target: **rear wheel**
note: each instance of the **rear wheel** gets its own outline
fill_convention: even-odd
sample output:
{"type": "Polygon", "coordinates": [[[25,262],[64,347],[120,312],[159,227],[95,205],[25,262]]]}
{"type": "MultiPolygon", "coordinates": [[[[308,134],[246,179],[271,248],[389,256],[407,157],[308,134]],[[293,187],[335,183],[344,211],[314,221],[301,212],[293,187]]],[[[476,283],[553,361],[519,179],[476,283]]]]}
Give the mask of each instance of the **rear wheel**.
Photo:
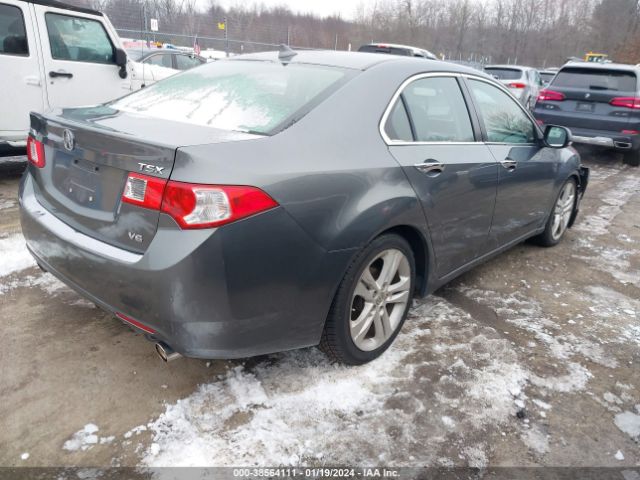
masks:
{"type": "Polygon", "coordinates": [[[623,162],[632,166],[640,166],[640,150],[633,150],[628,152],[624,153],[623,160],[623,162]]]}
{"type": "Polygon", "coordinates": [[[360,253],[349,268],[338,289],[328,316],[320,344],[320,348],[332,359],[346,364],[357,365],[366,363],[380,356],[391,344],[399,332],[406,318],[411,302],[415,281],[415,260],[410,246],[401,236],[389,234],[377,238],[360,253]]]}
{"type": "Polygon", "coordinates": [[[557,245],[564,235],[568,227],[575,208],[577,196],[577,185],[575,180],[571,177],[563,186],[555,203],[546,225],[543,233],[533,239],[541,246],[549,247],[557,245]]]}

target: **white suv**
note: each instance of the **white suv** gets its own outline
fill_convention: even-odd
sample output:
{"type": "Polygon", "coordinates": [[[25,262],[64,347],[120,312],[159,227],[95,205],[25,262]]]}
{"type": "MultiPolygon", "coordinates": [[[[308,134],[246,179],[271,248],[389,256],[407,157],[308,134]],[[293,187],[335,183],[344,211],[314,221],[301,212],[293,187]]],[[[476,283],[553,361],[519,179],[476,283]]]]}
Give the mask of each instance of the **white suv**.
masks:
{"type": "Polygon", "coordinates": [[[526,107],[531,111],[535,105],[539,92],[543,86],[543,83],[538,70],[530,67],[511,65],[491,65],[485,67],[485,72],[492,76],[508,87],[512,94],[526,107]]]}
{"type": "Polygon", "coordinates": [[[29,125],[29,111],[41,112],[50,108],[95,104],[119,97],[132,90],[127,59],[117,34],[107,17],[97,11],[70,6],[53,0],[0,0],[0,89],[3,99],[0,103],[0,144],[7,143],[14,146],[25,146],[29,125]]]}

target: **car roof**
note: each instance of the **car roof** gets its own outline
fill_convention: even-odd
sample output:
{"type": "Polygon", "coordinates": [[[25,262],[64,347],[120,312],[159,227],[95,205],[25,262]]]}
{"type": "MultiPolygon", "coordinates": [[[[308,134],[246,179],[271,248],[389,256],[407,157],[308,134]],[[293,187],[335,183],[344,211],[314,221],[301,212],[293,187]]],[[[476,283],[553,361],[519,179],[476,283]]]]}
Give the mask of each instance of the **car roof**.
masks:
{"type": "Polygon", "coordinates": [[[639,72],[640,68],[636,65],[625,64],[617,63],[605,63],[577,61],[570,61],[561,67],[562,70],[569,67],[574,68],[585,68],[589,69],[610,70],[630,71],[639,72]]]}
{"type": "MultiPolygon", "coordinates": [[[[291,63],[318,65],[359,70],[366,70],[377,65],[390,63],[419,65],[421,71],[444,71],[458,73],[466,73],[476,75],[484,75],[483,73],[468,67],[447,62],[407,56],[383,55],[376,53],[355,52],[326,50],[295,50],[296,55],[287,59],[286,62],[291,63]]],[[[231,58],[228,61],[254,60],[280,62],[277,51],[239,55],[231,58]]]]}
{"type": "Polygon", "coordinates": [[[95,15],[99,16],[103,16],[103,13],[99,11],[93,9],[71,5],[55,0],[22,0],[27,3],[31,3],[40,5],[53,7],[62,9],[95,15]]]}

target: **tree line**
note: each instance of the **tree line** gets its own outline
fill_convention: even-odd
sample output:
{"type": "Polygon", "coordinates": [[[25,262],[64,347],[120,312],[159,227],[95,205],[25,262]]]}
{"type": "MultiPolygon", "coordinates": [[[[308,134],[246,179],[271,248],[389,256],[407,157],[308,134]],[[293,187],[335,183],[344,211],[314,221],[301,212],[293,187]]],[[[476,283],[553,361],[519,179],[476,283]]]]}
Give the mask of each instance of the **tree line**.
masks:
{"type": "Polygon", "coordinates": [[[450,59],[502,63],[517,63],[541,67],[561,65],[568,57],[581,57],[588,51],[607,53],[615,62],[640,63],[640,0],[363,0],[349,20],[337,15],[322,17],[311,14],[295,13],[285,6],[269,8],[258,3],[236,5],[225,9],[214,0],[205,7],[200,7],[196,0],[71,0],[75,3],[87,5],[105,12],[118,30],[142,31],[151,17],[159,20],[160,29],[159,40],[189,45],[192,37],[198,36],[201,47],[223,48],[222,41],[209,40],[204,37],[223,38],[225,33],[219,24],[227,18],[226,30],[233,52],[267,49],[273,44],[287,43],[297,47],[347,50],[371,42],[403,43],[424,48],[450,59]]]}

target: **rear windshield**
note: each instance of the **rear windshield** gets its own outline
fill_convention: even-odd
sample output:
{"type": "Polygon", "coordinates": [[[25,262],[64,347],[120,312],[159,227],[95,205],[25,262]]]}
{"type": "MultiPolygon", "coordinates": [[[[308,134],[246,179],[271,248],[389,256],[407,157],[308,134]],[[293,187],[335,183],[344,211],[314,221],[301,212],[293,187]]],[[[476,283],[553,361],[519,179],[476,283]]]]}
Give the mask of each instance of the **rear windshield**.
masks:
{"type": "Polygon", "coordinates": [[[489,74],[494,76],[501,80],[514,80],[522,78],[522,71],[517,69],[499,68],[485,68],[485,71],[489,74]]]}
{"type": "Polygon", "coordinates": [[[592,90],[603,90],[632,92],[636,92],[636,77],[634,73],[630,72],[615,70],[608,70],[588,68],[568,68],[560,71],[557,75],[553,82],[553,86],[561,87],[591,89],[592,90]]]}
{"type": "Polygon", "coordinates": [[[114,108],[143,115],[213,127],[226,130],[240,131],[266,135],[274,134],[296,121],[327,97],[352,75],[351,71],[330,67],[258,61],[242,61],[235,60],[216,62],[176,75],[115,101],[110,104],[114,108]]]}
{"type": "Polygon", "coordinates": [[[540,72],[540,75],[543,80],[548,81],[552,80],[553,78],[556,74],[552,72],[540,72]]]}
{"type": "Polygon", "coordinates": [[[359,48],[358,52],[375,53],[383,53],[402,56],[413,56],[413,52],[411,49],[403,48],[382,46],[372,45],[364,45],[359,48]]]}

